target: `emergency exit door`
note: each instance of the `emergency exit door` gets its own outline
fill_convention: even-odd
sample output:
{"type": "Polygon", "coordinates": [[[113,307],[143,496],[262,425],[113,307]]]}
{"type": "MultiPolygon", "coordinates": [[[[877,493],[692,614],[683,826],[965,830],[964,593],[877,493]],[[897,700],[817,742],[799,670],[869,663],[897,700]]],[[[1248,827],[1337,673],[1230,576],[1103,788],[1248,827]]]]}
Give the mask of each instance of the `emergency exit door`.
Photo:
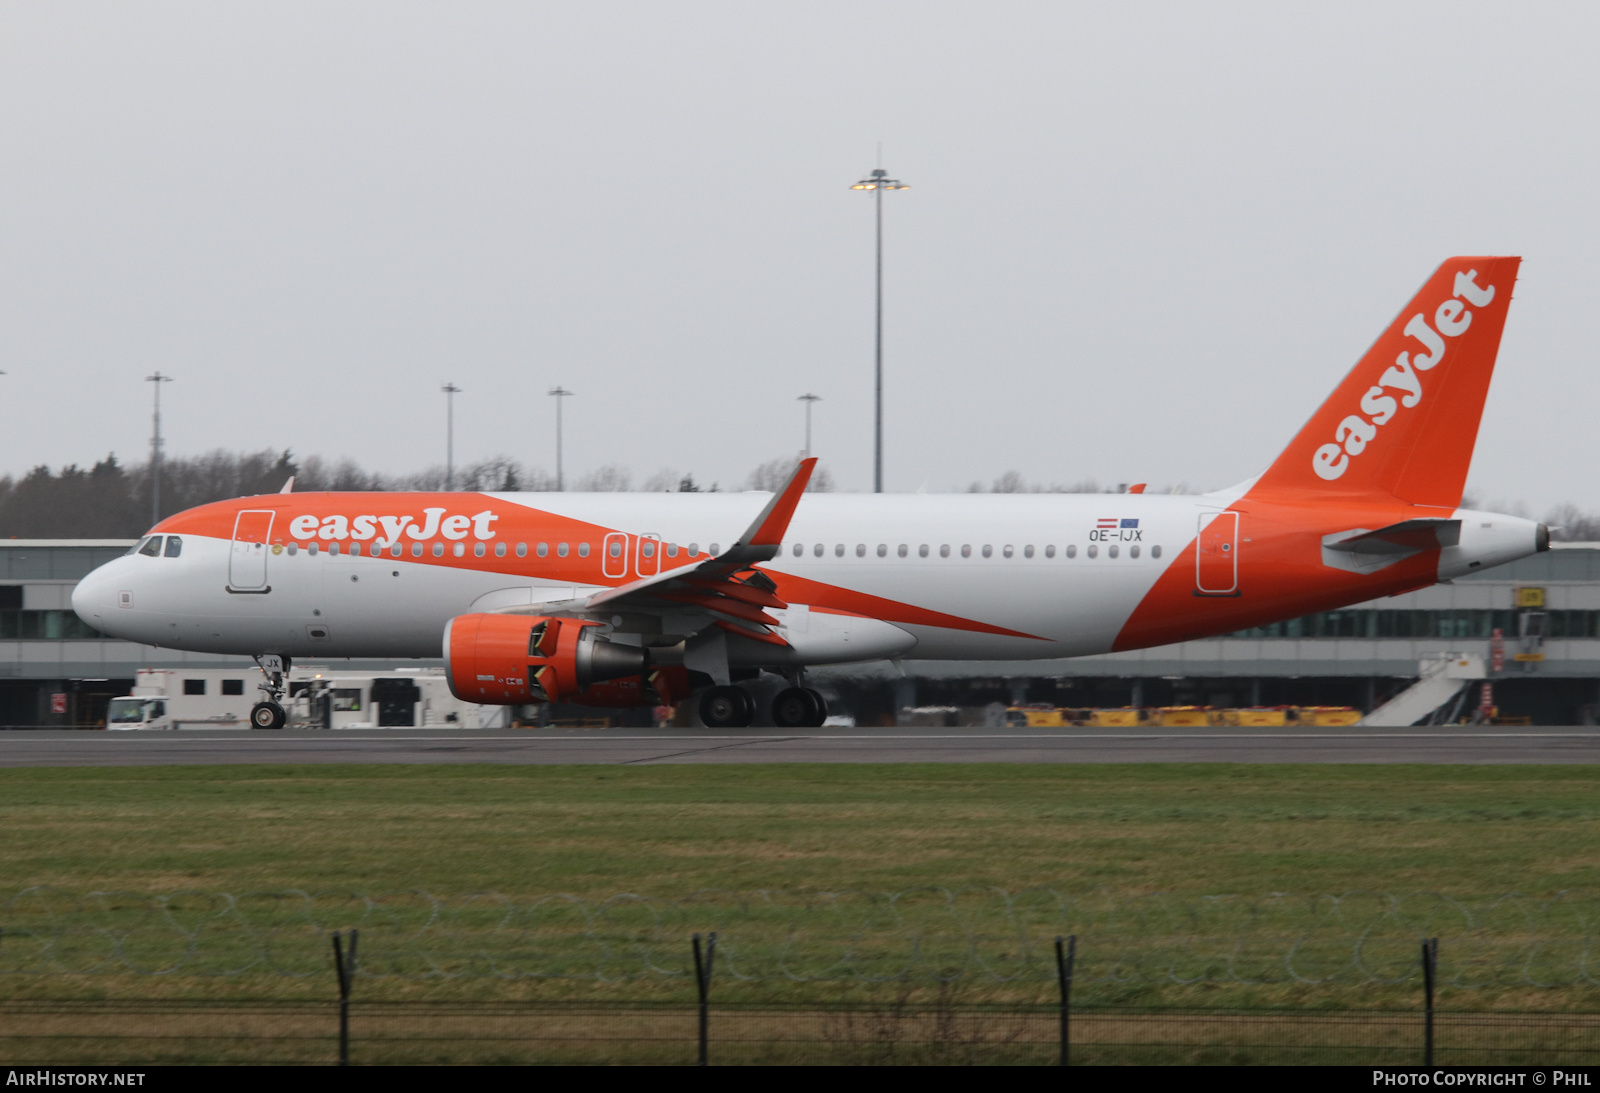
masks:
{"type": "Polygon", "coordinates": [[[267,585],[267,560],[271,531],[275,513],[270,510],[245,510],[237,514],[230,555],[228,587],[230,591],[251,592],[263,592],[270,591],[267,585]]]}
{"type": "Polygon", "coordinates": [[[1234,512],[1200,514],[1197,544],[1197,592],[1209,595],[1236,595],[1238,591],[1238,540],[1239,514],[1234,512]]]}

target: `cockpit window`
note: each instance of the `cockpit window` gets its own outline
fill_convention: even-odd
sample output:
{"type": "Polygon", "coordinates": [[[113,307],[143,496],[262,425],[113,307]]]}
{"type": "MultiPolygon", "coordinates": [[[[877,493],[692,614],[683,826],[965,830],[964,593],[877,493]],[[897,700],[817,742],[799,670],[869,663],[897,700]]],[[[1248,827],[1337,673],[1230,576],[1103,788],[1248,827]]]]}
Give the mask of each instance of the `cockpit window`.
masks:
{"type": "Polygon", "coordinates": [[[159,556],[161,549],[164,536],[151,536],[139,547],[137,553],[143,556],[155,557],[159,556]]]}
{"type": "Polygon", "coordinates": [[[167,537],[164,555],[169,558],[180,557],[182,549],[182,538],[176,535],[167,537]]]}

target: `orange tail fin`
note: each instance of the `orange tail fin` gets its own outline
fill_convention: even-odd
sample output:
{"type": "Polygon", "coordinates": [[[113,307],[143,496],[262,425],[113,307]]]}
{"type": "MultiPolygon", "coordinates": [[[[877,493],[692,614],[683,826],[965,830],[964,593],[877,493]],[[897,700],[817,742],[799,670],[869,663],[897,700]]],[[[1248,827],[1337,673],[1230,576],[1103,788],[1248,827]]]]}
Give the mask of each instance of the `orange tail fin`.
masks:
{"type": "Polygon", "coordinates": [[[1262,487],[1345,493],[1384,493],[1414,504],[1455,508],[1460,502],[1520,260],[1501,257],[1458,257],[1445,261],[1256,484],[1262,487]]]}

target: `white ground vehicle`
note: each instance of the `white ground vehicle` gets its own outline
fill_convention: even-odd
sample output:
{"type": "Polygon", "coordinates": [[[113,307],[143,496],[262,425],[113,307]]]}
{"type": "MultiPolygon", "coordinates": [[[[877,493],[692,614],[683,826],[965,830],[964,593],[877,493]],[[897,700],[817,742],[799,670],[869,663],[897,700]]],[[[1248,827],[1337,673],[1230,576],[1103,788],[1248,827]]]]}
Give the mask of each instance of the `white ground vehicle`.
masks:
{"type": "MultiPolygon", "coordinates": [[[[289,728],[335,728],[414,727],[463,728],[500,727],[506,723],[506,708],[461,702],[452,695],[442,669],[406,669],[384,673],[331,671],[311,666],[292,669],[287,679],[289,728]]],[[[253,668],[234,670],[139,669],[132,694],[111,700],[107,715],[107,729],[250,728],[250,708],[261,698],[262,673],[253,668]]]]}

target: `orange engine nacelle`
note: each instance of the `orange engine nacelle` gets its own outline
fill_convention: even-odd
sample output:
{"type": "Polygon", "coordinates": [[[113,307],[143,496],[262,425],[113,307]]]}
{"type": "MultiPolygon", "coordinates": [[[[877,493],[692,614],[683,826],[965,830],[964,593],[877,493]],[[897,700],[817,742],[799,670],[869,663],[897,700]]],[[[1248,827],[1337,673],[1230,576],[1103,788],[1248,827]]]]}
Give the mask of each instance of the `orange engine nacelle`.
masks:
{"type": "Polygon", "coordinates": [[[613,642],[595,632],[598,623],[586,620],[492,614],[473,614],[455,617],[447,625],[444,637],[444,657],[451,690],[458,699],[474,703],[512,705],[540,701],[586,703],[598,705],[638,705],[649,701],[643,692],[649,657],[643,648],[613,642]],[[617,681],[607,688],[593,686],[617,681]],[[628,687],[628,677],[639,677],[628,687]]]}

